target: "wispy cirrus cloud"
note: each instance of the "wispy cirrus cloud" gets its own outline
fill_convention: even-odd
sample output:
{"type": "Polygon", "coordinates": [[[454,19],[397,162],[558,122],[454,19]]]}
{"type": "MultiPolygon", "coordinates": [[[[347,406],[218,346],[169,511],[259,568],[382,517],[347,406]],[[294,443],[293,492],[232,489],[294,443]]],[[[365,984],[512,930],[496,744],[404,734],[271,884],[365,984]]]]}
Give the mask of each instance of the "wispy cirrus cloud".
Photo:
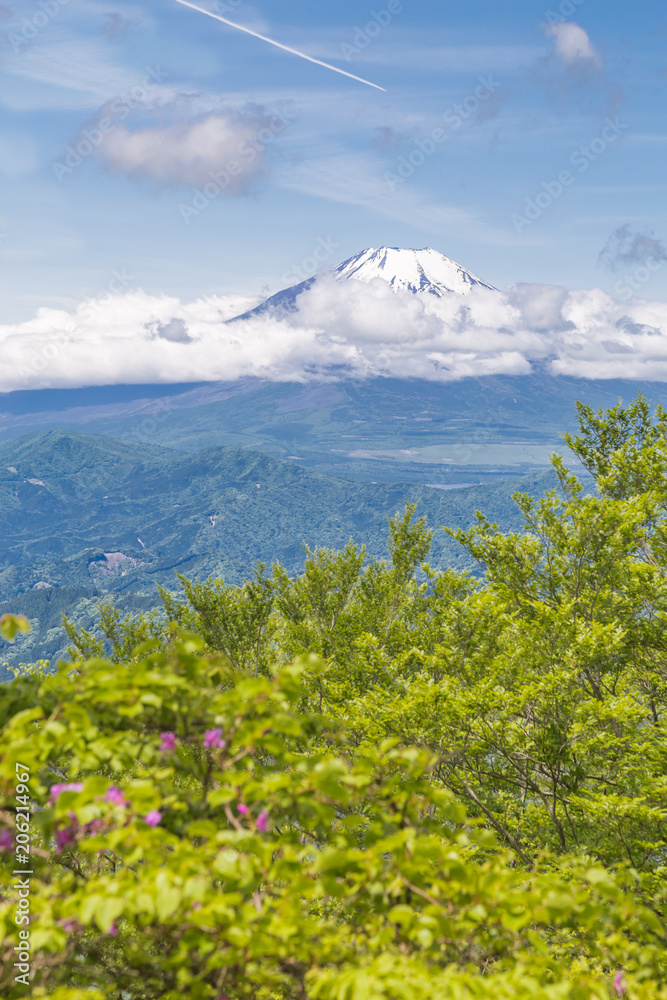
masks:
{"type": "MultiPolygon", "coordinates": [[[[108,101],[111,95],[129,94],[145,74],[147,67],[139,69],[121,65],[110,53],[108,43],[94,39],[74,39],[64,36],[53,41],[43,42],[15,55],[8,55],[2,67],[10,83],[13,77],[24,85],[5,86],[0,100],[3,105],[15,111],[40,110],[46,108],[65,110],[83,110],[96,108],[108,101]]],[[[170,85],[163,88],[163,95],[174,95],[174,87],[170,85]]]]}
{"type": "Polygon", "coordinates": [[[501,244],[514,243],[515,234],[488,226],[476,210],[458,205],[436,202],[418,186],[407,183],[390,190],[382,166],[362,153],[314,158],[276,173],[274,180],[278,186],[331,201],[365,208],[387,218],[413,225],[431,232],[464,235],[468,239],[501,244]]]}

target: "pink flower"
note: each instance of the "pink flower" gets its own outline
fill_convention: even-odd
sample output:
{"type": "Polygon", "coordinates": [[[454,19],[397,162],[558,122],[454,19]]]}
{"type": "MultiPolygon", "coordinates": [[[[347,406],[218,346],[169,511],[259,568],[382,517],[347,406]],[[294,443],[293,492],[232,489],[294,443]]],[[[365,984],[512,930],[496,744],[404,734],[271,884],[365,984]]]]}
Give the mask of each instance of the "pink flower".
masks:
{"type": "Polygon", "coordinates": [[[256,821],[256,827],[261,833],[265,833],[267,831],[269,814],[267,810],[263,810],[258,817],[256,821]]]}
{"type": "Polygon", "coordinates": [[[626,989],[623,971],[622,970],[618,970],[615,975],[613,984],[616,994],[621,997],[625,995],[626,989]]]}
{"type": "Polygon", "coordinates": [[[248,815],[250,810],[245,804],[239,803],[237,807],[238,813],[244,816],[248,815]]]}
{"type": "Polygon", "coordinates": [[[63,792],[81,792],[83,789],[83,783],[79,782],[78,783],[56,784],[50,787],[50,797],[52,802],[55,802],[63,792]]]}
{"type": "Polygon", "coordinates": [[[114,922],[109,929],[108,934],[114,937],[118,936],[118,929],[116,923],[114,922]]]}
{"type": "Polygon", "coordinates": [[[175,750],[176,746],[176,734],[173,732],[165,732],[160,734],[160,740],[161,738],[160,750],[167,752],[175,750]]]}
{"type": "Polygon", "coordinates": [[[62,927],[65,932],[70,933],[76,930],[78,926],[78,922],[73,919],[66,919],[60,921],[62,927]]]}
{"type": "Polygon", "coordinates": [[[197,910],[201,909],[202,904],[200,902],[196,901],[192,903],[192,908],[193,910],[197,910]]]}
{"type": "Polygon", "coordinates": [[[13,835],[9,829],[4,829],[0,831],[0,851],[8,851],[12,850],[14,844],[13,835]]]}
{"type": "Polygon", "coordinates": [[[128,801],[126,800],[123,792],[115,786],[111,786],[107,791],[104,797],[106,801],[114,805],[120,806],[124,808],[129,805],[128,801]]]}
{"type": "Polygon", "coordinates": [[[162,819],[162,815],[160,811],[156,810],[151,810],[145,817],[145,821],[149,826],[154,827],[160,824],[162,819]]]}
{"type": "Polygon", "coordinates": [[[212,747],[224,749],[227,743],[222,739],[222,731],[219,727],[206,732],[204,738],[204,748],[210,748],[212,747]]]}
{"type": "Polygon", "coordinates": [[[77,827],[74,825],[55,830],[55,835],[56,847],[58,851],[61,851],[68,846],[76,842],[77,827]]]}

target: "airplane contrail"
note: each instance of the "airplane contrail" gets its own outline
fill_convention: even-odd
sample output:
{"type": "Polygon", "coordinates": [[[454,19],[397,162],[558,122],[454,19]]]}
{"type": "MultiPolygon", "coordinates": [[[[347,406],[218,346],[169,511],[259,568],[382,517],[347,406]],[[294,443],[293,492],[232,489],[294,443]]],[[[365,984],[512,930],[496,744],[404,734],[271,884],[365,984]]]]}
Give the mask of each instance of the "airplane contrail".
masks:
{"type": "Polygon", "coordinates": [[[219,21],[266,42],[289,53],[293,54],[311,62],[329,69],[335,72],[379,90],[386,92],[386,89],[360,77],[356,76],[330,64],[314,58],[245,27],[185,0],[175,0],[180,4],[207,15],[219,21]]]}

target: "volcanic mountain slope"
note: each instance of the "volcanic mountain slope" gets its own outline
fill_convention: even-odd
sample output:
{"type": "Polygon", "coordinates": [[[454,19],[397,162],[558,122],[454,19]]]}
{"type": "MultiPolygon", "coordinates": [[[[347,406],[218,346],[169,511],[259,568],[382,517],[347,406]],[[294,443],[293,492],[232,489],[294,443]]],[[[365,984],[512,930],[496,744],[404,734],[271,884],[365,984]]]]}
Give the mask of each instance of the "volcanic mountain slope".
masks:
{"type": "Polygon", "coordinates": [[[332,278],[337,281],[355,280],[369,283],[378,279],[386,282],[394,291],[433,295],[439,298],[453,294],[467,294],[476,286],[495,291],[494,287],[446,256],[431,248],[411,249],[381,247],[363,250],[334,268],[275,294],[253,309],[230,321],[234,322],[271,311],[291,311],[295,309],[298,297],[323,278],[332,278]]]}
{"type": "Polygon", "coordinates": [[[0,396],[0,443],[32,432],[61,428],[195,453],[210,447],[247,448],[297,463],[321,474],[370,482],[415,482],[454,485],[528,473],[548,465],[550,452],[567,453],[560,434],[577,429],[575,402],[581,399],[596,408],[614,406],[621,397],[627,405],[640,388],[650,400],[667,406],[667,383],[645,383],[628,380],[589,380],[552,376],[539,370],[528,376],[492,376],[441,383],[404,379],[335,380],[323,383],[273,383],[255,379],[187,386],[112,386],[104,388],[25,391],[0,396]]]}

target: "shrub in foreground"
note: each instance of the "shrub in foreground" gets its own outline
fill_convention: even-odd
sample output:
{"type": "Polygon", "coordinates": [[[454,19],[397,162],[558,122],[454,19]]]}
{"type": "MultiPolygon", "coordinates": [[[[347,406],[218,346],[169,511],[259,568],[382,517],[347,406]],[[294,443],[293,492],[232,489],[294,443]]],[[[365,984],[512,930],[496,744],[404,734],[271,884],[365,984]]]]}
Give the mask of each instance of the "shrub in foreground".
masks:
{"type": "Polygon", "coordinates": [[[386,742],[352,755],[341,732],[298,708],[304,697],[303,678],[318,665],[303,659],[269,679],[238,672],[221,656],[201,654],[201,641],[184,635],[172,653],[147,651],[129,667],[99,659],[60,669],[54,676],[18,678],[6,691],[1,710],[0,804],[5,831],[0,855],[4,885],[12,886],[17,819],[13,809],[17,767],[29,775],[33,800],[29,923],[32,979],[29,989],[15,981],[16,895],[8,888],[0,908],[0,996],[79,1000],[165,1000],[257,997],[326,1000],[477,998],[540,1000],[667,997],[664,927],[653,907],[633,893],[633,873],[613,875],[584,859],[541,860],[525,872],[434,778],[433,754],[386,742]]]}

